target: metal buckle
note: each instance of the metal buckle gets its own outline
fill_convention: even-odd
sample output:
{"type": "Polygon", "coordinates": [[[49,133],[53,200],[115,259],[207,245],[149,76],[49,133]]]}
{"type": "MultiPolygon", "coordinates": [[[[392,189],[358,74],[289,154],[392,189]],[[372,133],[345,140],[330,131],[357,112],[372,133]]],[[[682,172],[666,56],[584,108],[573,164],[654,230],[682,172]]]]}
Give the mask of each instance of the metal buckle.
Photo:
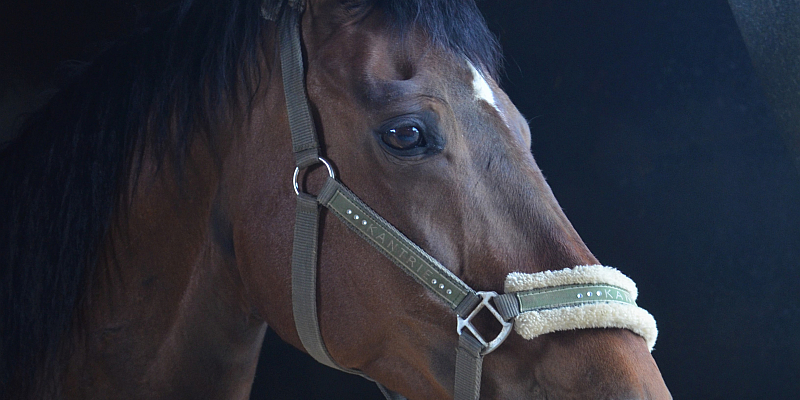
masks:
{"type": "Polygon", "coordinates": [[[457,319],[457,331],[460,336],[465,326],[485,348],[480,353],[485,356],[495,350],[508,336],[514,323],[504,320],[503,318],[494,306],[489,303],[489,300],[499,295],[495,292],[484,292],[480,291],[475,294],[481,296],[482,300],[469,315],[465,319],[460,316],[457,319]],[[492,314],[502,325],[502,330],[494,340],[488,342],[480,335],[475,327],[471,323],[472,319],[484,308],[487,308],[492,314]]]}
{"type": "MultiPolygon", "coordinates": [[[[293,178],[293,185],[296,195],[299,195],[300,193],[298,181],[297,179],[299,174],[300,168],[296,167],[294,171],[293,178]]],[[[329,177],[335,179],[335,174],[333,169],[330,163],[325,159],[321,157],[317,157],[320,162],[325,165],[329,173],[329,177]]]]}

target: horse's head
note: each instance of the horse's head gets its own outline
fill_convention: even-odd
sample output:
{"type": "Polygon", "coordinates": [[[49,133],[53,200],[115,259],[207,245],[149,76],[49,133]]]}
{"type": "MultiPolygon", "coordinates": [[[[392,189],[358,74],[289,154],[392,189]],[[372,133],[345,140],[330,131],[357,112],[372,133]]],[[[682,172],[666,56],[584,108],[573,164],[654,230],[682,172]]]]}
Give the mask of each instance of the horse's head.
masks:
{"type": "MultiPolygon", "coordinates": [[[[503,282],[509,272],[536,272],[597,263],[561,210],[531,154],[528,124],[493,78],[492,42],[474,5],[455,1],[429,2],[414,13],[416,3],[309,1],[301,20],[308,97],[326,158],[332,162],[340,180],[378,213],[474,289],[503,292],[503,282]]],[[[319,260],[318,297],[320,331],[330,355],[340,365],[362,371],[392,389],[416,399],[449,398],[452,394],[456,342],[456,317],[450,308],[329,213],[323,215],[319,260]]],[[[289,263],[295,199],[290,183],[293,161],[278,58],[270,59],[265,95],[247,135],[238,140],[242,156],[232,163],[230,187],[247,187],[232,204],[234,249],[250,296],[259,313],[282,338],[302,349],[292,317],[289,263]]],[[[625,329],[590,329],[551,333],[528,341],[515,334],[484,360],[482,398],[540,398],[567,399],[642,398],[665,399],[670,397],[644,339],[625,329]]],[[[305,188],[310,192],[318,191],[324,173],[309,171],[305,188]]]]}
{"type": "MultiPolygon", "coordinates": [[[[532,157],[527,123],[493,79],[498,52],[472,0],[307,0],[299,22],[302,46],[290,54],[306,64],[285,69],[279,60],[275,18],[280,14],[281,28],[296,27],[297,15],[279,0],[187,0],[152,21],[152,26],[109,48],[25,124],[19,137],[0,152],[0,398],[245,398],[249,392],[267,322],[285,340],[300,348],[317,331],[335,364],[357,370],[412,399],[453,398],[456,346],[472,336],[456,334],[456,320],[479,308],[475,291],[502,292],[508,273],[557,270],[597,262],[563,214],[532,157]],[[302,287],[317,297],[302,304],[306,312],[293,312],[293,258],[308,261],[309,248],[292,256],[295,207],[311,197],[295,196],[291,183],[294,161],[285,93],[307,105],[321,138],[322,152],[341,182],[396,229],[383,224],[390,237],[407,237],[420,247],[407,247],[437,267],[423,272],[401,251],[391,261],[353,231],[384,220],[359,204],[352,216],[333,206],[332,183],[321,171],[305,167],[301,190],[319,195],[309,208],[316,211],[317,201],[335,212],[322,212],[321,230],[293,243],[319,243],[319,256],[316,284],[302,287]],[[282,84],[289,70],[305,77],[305,88],[282,84]],[[319,322],[319,330],[294,323],[300,314],[319,322]]],[[[563,399],[670,398],[644,339],[625,329],[581,329],[543,334],[528,341],[514,333],[483,361],[482,399],[538,398],[563,399]]],[[[487,338],[497,333],[497,323],[484,311],[473,322],[487,338]]]]}

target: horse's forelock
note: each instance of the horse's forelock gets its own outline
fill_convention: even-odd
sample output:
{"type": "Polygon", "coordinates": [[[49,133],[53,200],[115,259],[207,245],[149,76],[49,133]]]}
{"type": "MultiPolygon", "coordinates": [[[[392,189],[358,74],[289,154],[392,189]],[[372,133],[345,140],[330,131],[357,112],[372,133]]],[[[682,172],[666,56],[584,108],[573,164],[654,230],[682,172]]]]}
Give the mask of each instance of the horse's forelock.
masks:
{"type": "Polygon", "coordinates": [[[433,42],[464,56],[475,65],[482,66],[493,78],[497,79],[502,60],[499,45],[493,34],[489,30],[483,17],[473,0],[376,0],[376,5],[382,9],[394,25],[394,29],[402,38],[402,33],[407,32],[416,27],[425,31],[433,42]]]}

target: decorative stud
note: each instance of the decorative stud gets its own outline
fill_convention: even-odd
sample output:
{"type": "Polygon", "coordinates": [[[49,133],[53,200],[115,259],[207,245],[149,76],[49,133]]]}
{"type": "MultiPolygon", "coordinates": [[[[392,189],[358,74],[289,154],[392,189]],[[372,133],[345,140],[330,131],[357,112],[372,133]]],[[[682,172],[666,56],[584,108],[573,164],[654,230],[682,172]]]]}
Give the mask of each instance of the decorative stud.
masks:
{"type": "Polygon", "coordinates": [[[445,285],[443,284],[439,284],[439,288],[442,289],[444,289],[445,285]]]}
{"type": "Polygon", "coordinates": [[[582,293],[578,293],[577,295],[577,299],[578,297],[579,299],[583,297],[583,294],[582,293]]]}
{"type": "Polygon", "coordinates": [[[351,213],[352,215],[352,211],[351,209],[347,209],[346,212],[346,214],[350,215],[351,213]]]}
{"type": "Polygon", "coordinates": [[[435,279],[433,279],[432,278],[431,283],[435,285],[436,283],[437,285],[437,280],[435,279]]]}
{"type": "Polygon", "coordinates": [[[596,292],[597,296],[602,296],[603,292],[602,294],[602,291],[598,291],[596,292]]]}
{"type": "Polygon", "coordinates": [[[594,294],[590,291],[586,293],[587,297],[590,297],[594,294]]]}
{"type": "Polygon", "coordinates": [[[367,225],[367,221],[366,220],[362,220],[362,225],[366,225],[365,226],[367,225]]]}
{"type": "Polygon", "coordinates": [[[356,220],[359,220],[360,218],[360,216],[356,214],[353,218],[356,220]]]}
{"type": "Polygon", "coordinates": [[[449,289],[445,292],[449,295],[452,294],[452,290],[449,289]]]}

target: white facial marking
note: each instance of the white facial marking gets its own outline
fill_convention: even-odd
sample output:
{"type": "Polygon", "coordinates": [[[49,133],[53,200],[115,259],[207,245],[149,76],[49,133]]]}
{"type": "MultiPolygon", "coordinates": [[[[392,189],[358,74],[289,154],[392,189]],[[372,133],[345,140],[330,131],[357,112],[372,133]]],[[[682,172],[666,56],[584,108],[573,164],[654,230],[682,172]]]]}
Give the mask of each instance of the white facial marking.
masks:
{"type": "Polygon", "coordinates": [[[488,83],[480,72],[474,67],[472,63],[468,61],[467,63],[473,75],[473,80],[472,82],[475,93],[475,97],[486,102],[500,112],[495,100],[493,92],[488,83]]]}

